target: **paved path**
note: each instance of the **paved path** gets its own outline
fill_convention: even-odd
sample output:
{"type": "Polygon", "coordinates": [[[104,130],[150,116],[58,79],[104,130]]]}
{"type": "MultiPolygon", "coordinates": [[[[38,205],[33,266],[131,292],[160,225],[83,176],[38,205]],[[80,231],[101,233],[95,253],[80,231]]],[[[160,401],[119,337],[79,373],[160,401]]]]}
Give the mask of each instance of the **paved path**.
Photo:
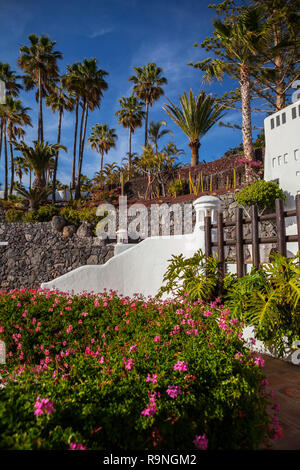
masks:
{"type": "Polygon", "coordinates": [[[280,404],[280,410],[279,421],[282,428],[283,436],[281,439],[273,444],[272,449],[277,450],[300,450],[300,367],[280,360],[274,359],[268,356],[264,356],[265,362],[264,372],[270,384],[270,388],[274,391],[274,402],[280,404]]]}

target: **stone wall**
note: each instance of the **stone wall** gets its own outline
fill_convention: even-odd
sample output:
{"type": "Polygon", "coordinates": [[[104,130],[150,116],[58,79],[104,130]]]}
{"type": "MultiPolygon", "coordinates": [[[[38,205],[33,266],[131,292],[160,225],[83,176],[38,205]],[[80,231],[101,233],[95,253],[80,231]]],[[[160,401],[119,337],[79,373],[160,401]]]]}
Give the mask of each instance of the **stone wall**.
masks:
{"type": "Polygon", "coordinates": [[[42,282],[49,281],[70,271],[80,266],[88,264],[104,264],[113,254],[113,247],[94,237],[79,238],[76,234],[71,237],[66,237],[52,229],[51,223],[0,223],[0,241],[7,241],[9,246],[0,246],[0,289],[5,289],[39,287],[42,282]]]}
{"type": "MultiPolygon", "coordinates": [[[[59,232],[53,228],[53,223],[12,223],[0,222],[0,241],[7,241],[9,246],[0,246],[0,289],[7,289],[31,287],[38,287],[43,282],[47,282],[80,266],[91,264],[104,264],[113,254],[115,240],[102,241],[92,235],[92,227],[83,224],[77,231],[74,226],[67,226],[63,228],[63,232],[59,232]]],[[[237,204],[233,193],[226,192],[217,196],[221,199],[224,219],[234,221],[237,204]]],[[[263,237],[276,236],[276,231],[273,221],[266,221],[261,223],[259,236],[263,237]]],[[[148,235],[163,235],[163,228],[167,222],[163,216],[155,229],[155,233],[151,233],[151,205],[148,209],[148,235]]],[[[192,233],[195,222],[195,212],[191,203],[196,197],[192,196],[190,201],[186,201],[180,203],[183,215],[185,205],[190,203],[191,213],[191,221],[186,227],[185,233],[192,233]]],[[[261,257],[262,262],[267,262],[270,250],[276,246],[266,244],[261,257]]],[[[235,259],[235,248],[231,247],[224,250],[228,261],[235,259]]],[[[230,227],[225,230],[225,238],[235,238],[234,227],[230,227]]],[[[244,225],[244,238],[251,238],[251,225],[244,225]]],[[[170,223],[170,233],[174,235],[174,219],[171,212],[170,223]]],[[[249,249],[245,246],[245,259],[250,263],[251,257],[249,249]]],[[[135,218],[129,216],[128,223],[135,218]]],[[[138,238],[135,242],[142,241],[138,238]]]]}

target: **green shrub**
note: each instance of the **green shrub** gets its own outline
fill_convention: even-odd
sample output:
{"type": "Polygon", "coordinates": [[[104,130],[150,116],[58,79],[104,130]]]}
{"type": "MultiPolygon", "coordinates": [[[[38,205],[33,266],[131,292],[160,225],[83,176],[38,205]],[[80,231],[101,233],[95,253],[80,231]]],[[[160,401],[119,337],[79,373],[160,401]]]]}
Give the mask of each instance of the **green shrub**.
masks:
{"type": "Polygon", "coordinates": [[[234,316],[236,316],[246,324],[255,326],[256,337],[264,342],[266,346],[274,350],[279,356],[283,356],[287,348],[291,349],[294,342],[300,340],[300,267],[297,256],[289,259],[275,253],[273,261],[271,263],[264,265],[259,269],[252,269],[251,273],[233,282],[227,292],[225,303],[231,311],[234,316]]]}
{"type": "Polygon", "coordinates": [[[51,205],[40,206],[38,210],[36,212],[35,210],[36,217],[36,221],[41,222],[46,222],[51,221],[52,218],[59,213],[59,209],[53,205],[49,204],[51,205]]]}
{"type": "Polygon", "coordinates": [[[168,188],[169,195],[170,194],[174,197],[175,197],[190,193],[189,192],[189,186],[187,182],[187,181],[181,179],[177,179],[179,180],[171,181],[168,188]]]}
{"type": "Polygon", "coordinates": [[[0,389],[0,449],[68,449],[71,442],[96,450],[120,449],[125,450],[145,450],[149,449],[182,450],[195,449],[195,436],[204,436],[200,442],[209,449],[256,449],[274,430],[267,412],[269,396],[263,381],[262,361],[251,354],[241,339],[241,325],[230,317],[229,311],[215,303],[210,306],[200,302],[193,302],[186,296],[177,302],[146,301],[139,297],[131,299],[117,296],[113,293],[96,296],[68,296],[32,290],[0,293],[0,339],[6,343],[8,361],[2,368],[4,388],[0,389]],[[51,403],[44,403],[45,410],[38,414],[39,403],[47,397],[51,403]]]}
{"type": "Polygon", "coordinates": [[[77,227],[82,223],[80,222],[86,221],[92,223],[96,223],[99,221],[99,217],[96,216],[96,208],[87,208],[75,209],[71,207],[66,207],[60,211],[60,215],[65,219],[68,224],[74,225],[77,227]]]}
{"type": "Polygon", "coordinates": [[[188,293],[193,300],[203,299],[207,301],[216,296],[218,284],[218,260],[215,258],[206,258],[201,249],[189,258],[184,258],[182,254],[177,256],[173,255],[163,279],[164,284],[158,294],[160,296],[165,293],[171,293],[177,297],[188,293]]]}
{"type": "Polygon", "coordinates": [[[12,209],[10,209],[6,211],[5,216],[5,220],[8,222],[18,222],[22,220],[23,212],[22,210],[12,209]]]}
{"type": "Polygon", "coordinates": [[[269,181],[260,180],[250,185],[245,187],[242,191],[236,194],[236,199],[239,204],[245,207],[249,207],[254,204],[258,205],[259,209],[266,209],[264,208],[275,209],[275,200],[278,198],[285,200],[286,196],[283,191],[276,183],[269,181]]]}
{"type": "Polygon", "coordinates": [[[22,217],[22,221],[26,223],[33,223],[37,222],[37,217],[36,212],[38,211],[33,211],[29,212],[25,212],[22,217]]]}

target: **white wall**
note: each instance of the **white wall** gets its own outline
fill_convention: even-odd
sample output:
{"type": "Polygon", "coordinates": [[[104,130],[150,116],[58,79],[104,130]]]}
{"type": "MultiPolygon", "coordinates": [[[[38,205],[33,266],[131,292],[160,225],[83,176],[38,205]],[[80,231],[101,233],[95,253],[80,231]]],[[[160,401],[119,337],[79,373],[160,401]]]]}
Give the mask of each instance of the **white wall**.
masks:
{"type": "Polygon", "coordinates": [[[279,179],[279,185],[287,194],[286,208],[291,209],[295,207],[294,196],[300,193],[300,99],[298,101],[267,117],[264,122],[266,146],[265,151],[264,178],[267,181],[279,179]]]}

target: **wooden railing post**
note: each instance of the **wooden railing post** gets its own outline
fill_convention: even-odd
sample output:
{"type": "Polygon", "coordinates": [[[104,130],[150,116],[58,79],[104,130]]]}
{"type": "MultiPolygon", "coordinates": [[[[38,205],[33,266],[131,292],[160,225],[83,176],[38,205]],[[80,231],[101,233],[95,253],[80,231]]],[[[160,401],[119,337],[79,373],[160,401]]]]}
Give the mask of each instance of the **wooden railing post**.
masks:
{"type": "Polygon", "coordinates": [[[242,277],[244,273],[244,269],[243,236],[243,209],[241,208],[237,208],[236,211],[236,255],[237,273],[238,279],[242,277]]]}
{"type": "Polygon", "coordinates": [[[252,237],[252,262],[254,267],[258,268],[260,264],[260,260],[259,241],[259,234],[258,213],[258,209],[256,204],[255,204],[251,207],[251,211],[252,237]]]}
{"type": "Polygon", "coordinates": [[[286,244],[286,232],[285,228],[284,207],[283,200],[281,199],[276,199],[275,204],[276,210],[276,214],[277,236],[277,247],[278,251],[281,255],[286,257],[287,253],[286,244]]]}
{"type": "Polygon", "coordinates": [[[204,219],[205,240],[205,254],[207,258],[212,256],[212,245],[211,226],[211,216],[205,216],[204,219]]]}
{"type": "Polygon", "coordinates": [[[225,266],[224,245],[224,232],[223,217],[223,213],[219,211],[217,213],[217,243],[218,257],[219,265],[218,274],[219,287],[218,292],[221,297],[223,290],[223,284],[225,272],[225,266]]]}
{"type": "Polygon", "coordinates": [[[300,194],[297,194],[295,199],[296,203],[296,211],[297,229],[298,243],[299,259],[299,263],[300,261],[300,194]]]}

